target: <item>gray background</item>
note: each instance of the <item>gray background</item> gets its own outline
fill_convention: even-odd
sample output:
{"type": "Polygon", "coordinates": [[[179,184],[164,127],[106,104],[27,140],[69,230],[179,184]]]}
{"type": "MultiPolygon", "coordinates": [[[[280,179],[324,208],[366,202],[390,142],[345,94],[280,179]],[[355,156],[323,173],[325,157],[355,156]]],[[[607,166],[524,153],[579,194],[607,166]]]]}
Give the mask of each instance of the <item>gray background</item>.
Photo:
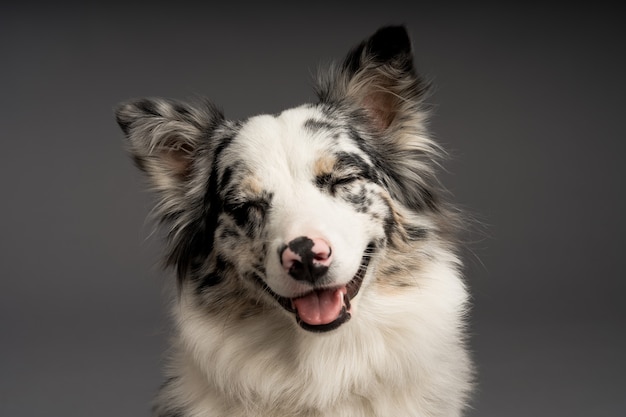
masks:
{"type": "Polygon", "coordinates": [[[45,5],[24,2],[0,6],[0,175],[2,232],[0,238],[0,416],[148,416],[151,397],[160,384],[160,365],[167,343],[166,295],[163,289],[172,278],[159,270],[160,239],[150,235],[154,226],[146,220],[152,199],[123,149],[123,139],[111,112],[117,101],[140,96],[210,97],[233,119],[280,110],[314,99],[310,80],[319,63],[342,58],[349,48],[385,23],[406,23],[412,34],[418,69],[434,81],[432,132],[452,154],[441,177],[458,202],[475,221],[468,236],[467,274],[474,301],[471,345],[479,370],[479,387],[470,416],[626,416],[626,308],[622,300],[626,284],[623,256],[626,229],[624,115],[626,108],[626,30],[622,13],[594,1],[584,7],[540,5],[413,5],[386,0],[378,5],[314,2],[306,6],[264,2],[262,7],[229,2],[227,7],[184,3],[90,6],[85,3],[45,5]]]}

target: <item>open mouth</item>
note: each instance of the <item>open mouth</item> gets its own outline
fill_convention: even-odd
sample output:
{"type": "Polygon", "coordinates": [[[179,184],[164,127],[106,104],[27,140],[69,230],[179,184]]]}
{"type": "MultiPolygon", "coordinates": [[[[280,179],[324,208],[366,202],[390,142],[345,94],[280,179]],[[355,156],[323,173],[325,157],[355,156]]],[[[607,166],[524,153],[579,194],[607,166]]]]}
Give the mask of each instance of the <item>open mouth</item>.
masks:
{"type": "Polygon", "coordinates": [[[295,298],[283,297],[275,293],[264,283],[265,288],[278,302],[284,308],[295,315],[297,322],[303,329],[314,332],[325,332],[334,330],[351,319],[351,300],[358,294],[367,270],[374,246],[370,244],[365,251],[359,269],[352,279],[346,285],[316,289],[295,298]]]}

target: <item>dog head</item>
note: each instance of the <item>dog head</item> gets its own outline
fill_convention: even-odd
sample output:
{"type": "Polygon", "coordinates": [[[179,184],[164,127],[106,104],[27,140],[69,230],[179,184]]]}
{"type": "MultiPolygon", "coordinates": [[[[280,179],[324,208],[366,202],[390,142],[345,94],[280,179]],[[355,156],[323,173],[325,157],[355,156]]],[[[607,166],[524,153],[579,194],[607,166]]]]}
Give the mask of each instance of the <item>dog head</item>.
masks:
{"type": "Polygon", "coordinates": [[[287,110],[278,115],[261,115],[239,122],[229,121],[209,102],[191,104],[161,99],[142,99],[121,104],[117,109],[117,121],[128,138],[129,148],[139,168],[146,173],[159,198],[156,212],[168,229],[169,244],[168,263],[176,266],[180,285],[191,285],[199,297],[216,292],[244,298],[288,312],[307,331],[325,331],[338,328],[354,315],[359,291],[366,291],[376,262],[389,247],[423,237],[424,231],[406,219],[417,213],[439,210],[431,165],[439,149],[425,134],[422,101],[427,87],[414,70],[410,41],[404,27],[385,27],[353,49],[340,65],[332,67],[319,77],[317,91],[319,102],[287,110]]]}

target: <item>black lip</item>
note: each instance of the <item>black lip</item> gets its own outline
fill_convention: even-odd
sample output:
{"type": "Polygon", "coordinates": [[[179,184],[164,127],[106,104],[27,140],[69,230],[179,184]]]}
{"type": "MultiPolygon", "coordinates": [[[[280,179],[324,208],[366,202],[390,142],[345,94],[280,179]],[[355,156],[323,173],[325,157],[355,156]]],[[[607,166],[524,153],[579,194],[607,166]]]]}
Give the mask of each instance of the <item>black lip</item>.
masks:
{"type": "Polygon", "coordinates": [[[296,312],[296,320],[299,325],[304,329],[308,331],[320,333],[335,330],[343,324],[350,320],[351,314],[347,311],[345,306],[343,306],[339,317],[334,321],[330,323],[321,325],[311,325],[301,320],[296,312]]]}
{"type": "Polygon", "coordinates": [[[347,292],[344,296],[344,301],[345,305],[342,310],[338,318],[334,321],[330,323],[321,325],[311,325],[306,323],[301,320],[292,304],[292,298],[283,297],[275,293],[265,282],[259,275],[254,275],[255,280],[260,284],[265,291],[269,294],[286,310],[291,313],[295,314],[296,321],[304,330],[319,333],[335,330],[343,324],[350,320],[351,315],[345,307],[349,308],[351,300],[358,294],[367,270],[371,257],[375,250],[375,245],[371,242],[365,250],[361,262],[359,269],[351,281],[346,284],[347,292]]]}

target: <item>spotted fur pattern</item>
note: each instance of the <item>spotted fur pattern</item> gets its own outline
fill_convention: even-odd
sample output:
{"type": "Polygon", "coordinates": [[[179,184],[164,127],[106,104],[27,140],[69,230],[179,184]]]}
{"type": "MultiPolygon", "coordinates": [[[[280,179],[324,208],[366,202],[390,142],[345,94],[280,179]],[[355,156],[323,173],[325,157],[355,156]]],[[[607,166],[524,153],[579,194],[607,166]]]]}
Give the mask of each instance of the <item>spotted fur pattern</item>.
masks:
{"type": "Polygon", "coordinates": [[[409,38],[404,27],[385,27],[352,50],[343,62],[318,77],[318,103],[305,105],[274,115],[259,115],[240,122],[229,121],[209,102],[186,103],[161,99],[140,99],[121,104],[115,112],[137,166],[146,173],[159,199],[155,212],[167,232],[167,263],[176,268],[179,289],[174,310],[176,336],[166,373],[168,378],[156,399],[155,417],[262,416],[324,417],[387,416],[460,416],[470,391],[471,367],[464,345],[464,319],[468,297],[459,273],[460,263],[455,250],[456,215],[441,199],[434,169],[442,151],[427,135],[423,102],[427,86],[414,70],[409,38]],[[323,268],[310,252],[311,270],[318,271],[302,281],[289,272],[281,255],[296,238],[311,244],[299,250],[313,250],[313,237],[328,247],[323,268]],[[329,323],[304,322],[294,300],[313,293],[343,296],[338,319],[329,323]]]}

